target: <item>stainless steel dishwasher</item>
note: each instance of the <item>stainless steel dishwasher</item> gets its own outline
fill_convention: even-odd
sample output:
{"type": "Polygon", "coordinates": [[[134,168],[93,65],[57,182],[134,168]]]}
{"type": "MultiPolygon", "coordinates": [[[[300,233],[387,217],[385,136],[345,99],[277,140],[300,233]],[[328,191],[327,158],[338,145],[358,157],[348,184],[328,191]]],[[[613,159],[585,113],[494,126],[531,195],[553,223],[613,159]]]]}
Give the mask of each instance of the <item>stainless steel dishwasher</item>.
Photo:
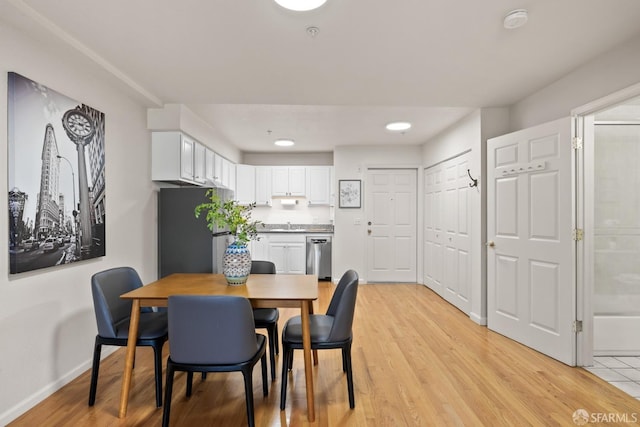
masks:
{"type": "Polygon", "coordinates": [[[331,254],[332,236],[307,236],[306,241],[306,274],[316,274],[319,280],[331,280],[331,254]]]}

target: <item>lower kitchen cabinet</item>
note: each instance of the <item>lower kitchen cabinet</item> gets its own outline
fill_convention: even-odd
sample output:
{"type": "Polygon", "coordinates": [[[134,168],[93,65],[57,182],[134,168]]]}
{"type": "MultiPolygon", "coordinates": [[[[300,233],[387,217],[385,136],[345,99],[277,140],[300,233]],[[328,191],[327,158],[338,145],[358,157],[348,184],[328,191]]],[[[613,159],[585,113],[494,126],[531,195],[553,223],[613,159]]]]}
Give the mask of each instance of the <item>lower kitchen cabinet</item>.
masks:
{"type": "Polygon", "coordinates": [[[306,234],[301,234],[261,233],[257,236],[261,239],[251,241],[250,248],[252,260],[267,260],[273,262],[276,267],[276,273],[281,274],[306,274],[306,234]]]}
{"type": "Polygon", "coordinates": [[[283,274],[305,274],[306,269],[305,258],[305,242],[269,242],[269,252],[271,261],[275,263],[276,267],[276,273],[283,274]]]}
{"type": "Polygon", "coordinates": [[[250,247],[251,256],[252,260],[257,260],[266,261],[270,260],[269,255],[269,238],[267,234],[258,234],[259,240],[252,240],[250,247]]]}

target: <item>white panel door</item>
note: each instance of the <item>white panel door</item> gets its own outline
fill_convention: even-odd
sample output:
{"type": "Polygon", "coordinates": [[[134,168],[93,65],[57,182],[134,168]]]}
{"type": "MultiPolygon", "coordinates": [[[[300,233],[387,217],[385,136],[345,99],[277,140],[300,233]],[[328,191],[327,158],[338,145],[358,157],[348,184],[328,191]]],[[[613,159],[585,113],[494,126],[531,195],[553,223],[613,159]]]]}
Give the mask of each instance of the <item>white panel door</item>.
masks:
{"type": "Polygon", "coordinates": [[[438,165],[426,170],[424,174],[425,187],[424,210],[424,279],[426,285],[440,295],[443,296],[442,273],[442,244],[440,236],[442,232],[440,209],[440,200],[443,188],[442,175],[442,165],[438,165]]]}
{"type": "Polygon", "coordinates": [[[368,260],[367,267],[367,280],[371,282],[417,282],[416,268],[417,258],[417,171],[410,169],[393,170],[389,169],[369,169],[367,173],[365,201],[368,220],[367,225],[367,254],[368,260]]]}
{"type": "Polygon", "coordinates": [[[467,174],[471,153],[466,153],[425,170],[425,236],[424,264],[425,284],[465,313],[470,312],[470,243],[469,226],[470,214],[469,194],[472,190],[469,186],[469,178],[467,174]]]}
{"type": "Polygon", "coordinates": [[[576,317],[574,243],[572,236],[573,217],[572,156],[570,136],[570,119],[563,119],[489,140],[487,148],[487,236],[489,240],[487,253],[488,307],[488,327],[493,330],[570,365],[575,365],[575,334],[572,329],[576,317]]]}
{"type": "Polygon", "coordinates": [[[470,249],[469,220],[469,195],[471,190],[467,173],[470,155],[467,153],[445,163],[444,199],[443,209],[444,229],[444,235],[442,240],[444,260],[443,264],[444,270],[443,278],[444,290],[444,298],[467,314],[470,312],[470,279],[469,274],[471,266],[469,253],[470,249]]]}

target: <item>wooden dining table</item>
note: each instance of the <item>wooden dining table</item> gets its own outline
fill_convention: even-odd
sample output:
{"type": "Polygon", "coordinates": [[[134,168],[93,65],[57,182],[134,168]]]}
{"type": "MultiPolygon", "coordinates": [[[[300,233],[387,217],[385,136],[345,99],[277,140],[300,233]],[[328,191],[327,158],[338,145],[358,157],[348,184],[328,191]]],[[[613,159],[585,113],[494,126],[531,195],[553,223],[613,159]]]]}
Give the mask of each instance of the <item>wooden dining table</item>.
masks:
{"type": "MultiPolygon", "coordinates": [[[[180,273],[167,276],[149,284],[121,295],[121,298],[132,300],[132,307],[129,331],[129,337],[137,336],[141,307],[166,307],[170,295],[233,295],[248,298],[254,308],[280,307],[285,308],[300,308],[302,326],[307,405],[307,417],[310,422],[315,421],[314,394],[311,355],[311,344],[309,324],[309,314],[313,312],[313,301],[318,298],[318,283],[316,275],[265,274],[251,274],[245,285],[234,286],[228,285],[222,274],[205,274],[180,273]]],[[[126,415],[136,348],[136,340],[129,339],[127,347],[120,402],[119,417],[123,419],[126,415]]]]}

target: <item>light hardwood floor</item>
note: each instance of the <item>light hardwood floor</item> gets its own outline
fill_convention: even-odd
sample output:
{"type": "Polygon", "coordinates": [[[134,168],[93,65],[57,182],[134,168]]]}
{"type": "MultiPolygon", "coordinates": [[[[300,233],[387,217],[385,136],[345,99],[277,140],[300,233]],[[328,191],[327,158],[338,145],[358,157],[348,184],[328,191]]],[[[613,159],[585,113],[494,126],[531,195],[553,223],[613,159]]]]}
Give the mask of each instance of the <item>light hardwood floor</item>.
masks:
{"type": "MultiPolygon", "coordinates": [[[[475,324],[466,316],[421,285],[395,284],[360,285],[354,323],[353,358],[356,408],[350,411],[339,350],[319,351],[319,365],[314,368],[316,397],[316,421],[310,425],[330,426],[573,426],[572,415],[578,409],[584,409],[592,416],[614,414],[619,421],[602,423],[607,426],[631,424],[620,421],[640,414],[640,402],[583,369],[569,367],[475,324]]],[[[138,348],[127,418],[122,420],[117,417],[125,349],[120,349],[102,362],[95,407],[87,407],[90,371],[85,373],[13,422],[10,426],[134,426],[161,425],[162,409],[154,406],[152,349],[138,348]]],[[[185,399],[183,374],[176,376],[171,415],[171,426],[246,426],[242,379],[240,373],[227,374],[210,374],[205,381],[195,380],[191,399],[185,399]]],[[[296,352],[285,412],[279,410],[280,378],[269,384],[269,397],[262,399],[259,363],[253,373],[256,426],[307,426],[302,352],[296,352]]],[[[314,307],[317,313],[324,312],[334,288],[331,284],[321,281],[321,294],[314,307]]],[[[297,312],[287,309],[281,311],[281,323],[297,312]]]]}

